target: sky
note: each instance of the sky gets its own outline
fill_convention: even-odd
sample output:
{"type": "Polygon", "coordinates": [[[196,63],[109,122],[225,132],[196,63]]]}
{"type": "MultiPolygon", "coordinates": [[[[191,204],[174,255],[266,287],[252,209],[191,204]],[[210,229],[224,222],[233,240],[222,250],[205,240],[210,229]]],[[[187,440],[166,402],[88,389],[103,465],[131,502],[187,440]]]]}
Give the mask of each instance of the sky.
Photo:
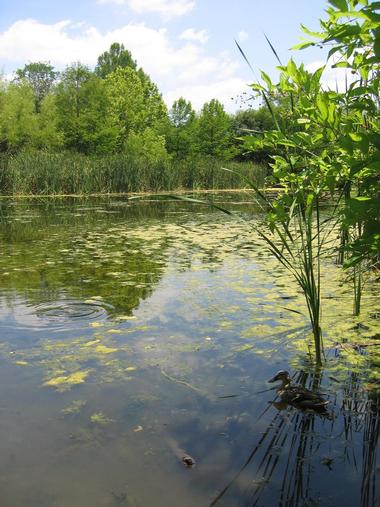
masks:
{"type": "MultiPolygon", "coordinates": [[[[292,56],[298,62],[304,61],[311,70],[315,70],[325,62],[326,54],[316,47],[300,51],[290,51],[291,47],[300,42],[302,24],[313,30],[319,28],[319,18],[326,18],[327,0],[54,0],[0,0],[0,72],[9,79],[14,71],[29,62],[49,62],[59,71],[77,60],[93,69],[99,55],[108,49],[113,42],[123,43],[137,62],[158,86],[168,107],[181,96],[191,101],[195,109],[199,110],[205,102],[215,98],[221,101],[229,112],[245,106],[239,98],[249,95],[249,85],[256,79],[236,48],[235,39],[241,45],[255,70],[256,77],[261,69],[275,78],[277,63],[265,39],[267,35],[284,63],[292,56]]],[[[333,83],[337,77],[331,69],[327,69],[324,80],[333,83]]]]}

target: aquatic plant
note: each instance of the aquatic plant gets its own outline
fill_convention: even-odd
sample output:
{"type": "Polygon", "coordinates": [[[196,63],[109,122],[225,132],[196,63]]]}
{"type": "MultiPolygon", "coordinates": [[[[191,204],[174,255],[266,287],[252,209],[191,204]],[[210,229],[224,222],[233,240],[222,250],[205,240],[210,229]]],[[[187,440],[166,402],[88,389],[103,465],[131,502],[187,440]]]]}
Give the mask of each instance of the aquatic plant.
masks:
{"type": "MultiPolygon", "coordinates": [[[[378,109],[379,69],[378,30],[379,18],[377,2],[330,1],[328,22],[321,21],[322,33],[311,32],[304,27],[304,32],[327,45],[333,41],[339,44],[331,49],[329,55],[339,59],[335,66],[350,68],[355,77],[345,93],[324,89],[321,83],[324,66],[310,74],[301,63],[298,67],[292,59],[284,66],[271,42],[267,40],[279,64],[280,78],[276,85],[265,72],[261,72],[261,84],[258,79],[250,86],[265,103],[273,118],[274,129],[249,135],[241,139],[247,151],[267,149],[271,152],[273,176],[280,190],[272,202],[252,181],[251,186],[263,203],[265,215],[264,228],[258,231],[275,257],[291,272],[304,293],[313,331],[316,360],[321,365],[323,350],[321,323],[321,267],[320,258],[323,246],[328,243],[331,248],[337,248],[330,239],[330,233],[339,225],[345,245],[340,247],[348,255],[344,266],[352,269],[354,293],[354,315],[359,315],[362,296],[364,263],[372,270],[379,258],[379,238],[378,205],[380,192],[378,173],[379,135],[378,109]],[[322,218],[322,200],[328,194],[335,200],[322,218]],[[339,202],[344,201],[343,213],[339,208],[339,202]],[[275,104],[282,106],[280,116],[275,104]],[[357,193],[351,197],[351,189],[357,193]],[[346,16],[348,21],[340,22],[346,16]]],[[[305,41],[296,47],[301,49],[317,43],[305,41]]],[[[237,42],[240,53],[254,72],[245,53],[237,42]]]]}
{"type": "MultiPolygon", "coordinates": [[[[71,152],[53,153],[38,151],[25,151],[14,155],[0,156],[1,173],[0,182],[0,193],[4,195],[37,194],[51,195],[147,192],[168,191],[186,189],[218,189],[239,188],[241,184],[240,177],[220,171],[222,161],[209,157],[196,157],[186,160],[177,160],[159,158],[149,161],[142,157],[123,154],[104,156],[87,156],[71,152]]],[[[232,162],[231,167],[236,168],[259,185],[263,184],[266,173],[266,167],[246,162],[232,162]]]]}

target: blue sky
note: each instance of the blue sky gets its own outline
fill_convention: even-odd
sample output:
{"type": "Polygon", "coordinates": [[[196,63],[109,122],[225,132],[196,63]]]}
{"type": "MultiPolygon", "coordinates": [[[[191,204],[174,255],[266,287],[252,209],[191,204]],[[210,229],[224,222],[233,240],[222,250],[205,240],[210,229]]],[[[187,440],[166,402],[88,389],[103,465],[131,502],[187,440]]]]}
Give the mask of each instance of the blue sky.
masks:
{"type": "MultiPolygon", "coordinates": [[[[328,2],[324,0],[231,0],[69,0],[63,1],[41,0],[21,0],[8,1],[0,0],[0,68],[6,76],[29,61],[50,61],[59,71],[76,60],[93,67],[99,54],[107,49],[113,41],[122,42],[130,50],[137,61],[158,85],[168,105],[181,95],[190,100],[198,110],[205,101],[215,97],[222,101],[230,112],[239,107],[233,98],[248,90],[247,84],[253,80],[252,75],[236,49],[234,39],[239,40],[255,69],[263,69],[274,77],[276,62],[265,40],[264,33],[270,38],[281,58],[286,62],[292,54],[288,48],[299,42],[301,22],[311,29],[319,28],[318,18],[326,18],[325,11],[328,2]]],[[[316,69],[324,61],[325,55],[315,47],[301,52],[293,52],[294,58],[316,69]]]]}

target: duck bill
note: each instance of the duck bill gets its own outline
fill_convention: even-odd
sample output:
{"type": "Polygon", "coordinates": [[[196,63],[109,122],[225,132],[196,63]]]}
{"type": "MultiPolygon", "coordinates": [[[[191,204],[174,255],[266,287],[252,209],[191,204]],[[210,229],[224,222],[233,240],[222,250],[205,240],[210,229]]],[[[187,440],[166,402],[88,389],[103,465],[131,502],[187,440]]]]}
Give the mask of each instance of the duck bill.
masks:
{"type": "Polygon", "coordinates": [[[273,377],[272,379],[268,380],[269,383],[273,383],[277,381],[279,379],[275,377],[277,376],[273,377]]]}

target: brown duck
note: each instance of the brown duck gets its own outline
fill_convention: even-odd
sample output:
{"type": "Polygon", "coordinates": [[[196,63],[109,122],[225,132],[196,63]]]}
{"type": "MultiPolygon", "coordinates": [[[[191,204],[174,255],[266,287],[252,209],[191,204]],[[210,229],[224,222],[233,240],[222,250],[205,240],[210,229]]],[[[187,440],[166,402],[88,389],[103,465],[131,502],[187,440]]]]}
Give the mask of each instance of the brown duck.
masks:
{"type": "Polygon", "coordinates": [[[304,410],[313,410],[320,413],[327,413],[326,406],[329,402],[320,395],[309,390],[301,386],[291,384],[291,380],[289,372],[281,370],[268,382],[282,381],[282,383],[277,390],[278,394],[283,401],[297,408],[304,410]]]}

